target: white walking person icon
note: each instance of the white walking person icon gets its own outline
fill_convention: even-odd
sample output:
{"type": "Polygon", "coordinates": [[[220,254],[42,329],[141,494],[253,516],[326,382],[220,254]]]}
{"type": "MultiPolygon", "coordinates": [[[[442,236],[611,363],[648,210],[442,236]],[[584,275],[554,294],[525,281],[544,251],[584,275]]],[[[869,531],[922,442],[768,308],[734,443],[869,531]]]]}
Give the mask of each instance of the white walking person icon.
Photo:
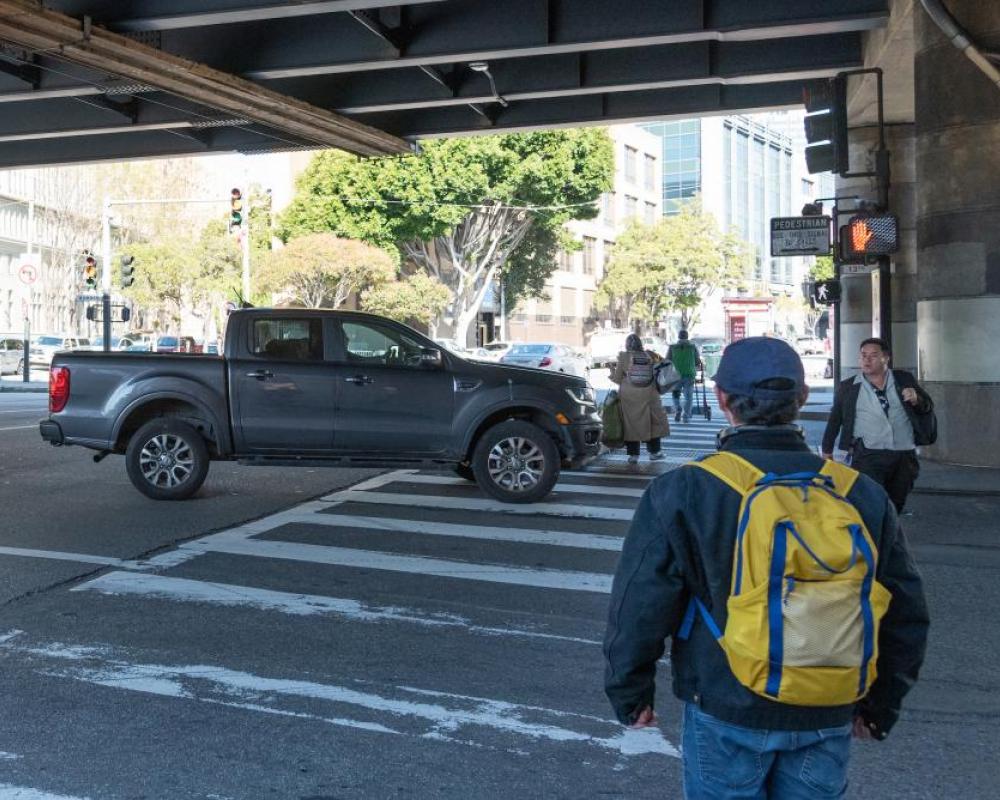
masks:
{"type": "Polygon", "coordinates": [[[819,301],[823,301],[827,300],[828,292],[828,288],[826,284],[820,284],[817,288],[817,298],[819,301]]]}

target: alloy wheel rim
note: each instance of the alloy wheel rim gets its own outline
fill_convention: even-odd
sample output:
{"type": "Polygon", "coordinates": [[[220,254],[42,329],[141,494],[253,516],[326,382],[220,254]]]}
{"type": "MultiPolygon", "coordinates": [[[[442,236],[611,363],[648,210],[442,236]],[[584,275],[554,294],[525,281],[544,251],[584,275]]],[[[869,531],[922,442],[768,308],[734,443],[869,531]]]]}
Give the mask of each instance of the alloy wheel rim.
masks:
{"type": "Polygon", "coordinates": [[[157,488],[174,488],[185,482],[194,471],[194,455],[189,444],[182,438],[173,434],[159,434],[149,439],[142,447],[139,458],[140,469],[146,481],[157,488]]]}
{"type": "Polygon", "coordinates": [[[497,442],[490,451],[487,463],[488,472],[491,480],[500,487],[510,492],[526,492],[538,486],[544,473],[545,457],[538,445],[530,439],[522,437],[508,437],[497,442]]]}

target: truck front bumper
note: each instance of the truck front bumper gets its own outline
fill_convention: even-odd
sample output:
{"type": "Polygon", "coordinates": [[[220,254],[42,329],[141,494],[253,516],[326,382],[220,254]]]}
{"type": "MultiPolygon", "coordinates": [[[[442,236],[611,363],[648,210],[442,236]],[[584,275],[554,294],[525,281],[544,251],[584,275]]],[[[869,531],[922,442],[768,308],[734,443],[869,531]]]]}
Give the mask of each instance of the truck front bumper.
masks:
{"type": "Polygon", "coordinates": [[[585,422],[580,422],[569,425],[564,428],[570,440],[572,447],[568,460],[571,468],[575,469],[588,463],[598,455],[600,450],[600,438],[602,427],[601,422],[589,420],[585,422]]]}

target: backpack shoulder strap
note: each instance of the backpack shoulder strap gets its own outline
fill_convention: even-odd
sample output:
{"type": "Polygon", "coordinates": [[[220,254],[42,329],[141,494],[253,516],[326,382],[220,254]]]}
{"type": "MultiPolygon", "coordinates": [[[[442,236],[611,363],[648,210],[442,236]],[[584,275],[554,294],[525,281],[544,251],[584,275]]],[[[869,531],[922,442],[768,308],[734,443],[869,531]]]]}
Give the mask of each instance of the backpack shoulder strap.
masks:
{"type": "Polygon", "coordinates": [[[833,481],[835,490],[843,497],[846,497],[853,487],[860,473],[847,465],[831,460],[826,460],[819,474],[829,476],[833,481]]]}
{"type": "Polygon", "coordinates": [[[716,453],[697,461],[690,462],[690,465],[703,469],[735,490],[742,495],[747,493],[754,484],[765,476],[764,472],[737,454],[725,451],[716,453]]]}

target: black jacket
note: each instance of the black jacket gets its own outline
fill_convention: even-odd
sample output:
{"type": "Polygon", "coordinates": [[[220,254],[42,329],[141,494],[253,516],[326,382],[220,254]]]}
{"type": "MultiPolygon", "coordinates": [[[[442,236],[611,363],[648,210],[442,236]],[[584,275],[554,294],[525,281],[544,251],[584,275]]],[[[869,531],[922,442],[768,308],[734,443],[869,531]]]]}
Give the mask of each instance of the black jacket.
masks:
{"type": "MultiPolygon", "coordinates": [[[[857,402],[861,387],[854,376],[840,382],[836,390],[834,400],[822,441],[822,453],[832,453],[838,432],[840,432],[839,449],[847,451],[853,448],[857,402]]],[[[932,414],[934,409],[933,402],[929,395],[918,383],[916,379],[911,373],[901,370],[892,370],[895,386],[915,432],[919,430],[921,422],[917,417],[932,414]],[[915,389],[920,399],[916,407],[902,401],[902,391],[905,387],[915,389]]]]}
{"type": "MultiPolygon", "coordinates": [[[[741,495],[699,467],[684,466],[653,481],[643,495],[626,538],[614,582],[604,649],[606,661],[606,692],[620,721],[629,724],[645,705],[654,706],[656,663],[665,650],[665,640],[677,631],[690,598],[695,594],[707,607],[718,624],[724,628],[741,495]]],[[[923,658],[929,621],[922,585],[892,505],[882,487],[861,474],[848,496],[863,518],[878,550],[877,577],[893,596],[880,628],[877,680],[860,706],[863,717],[885,732],[895,723],[903,697],[915,681],[923,658]]],[[[688,640],[672,639],[670,656],[674,694],[682,700],[696,703],[708,714],[740,726],[777,730],[813,730],[845,724],[853,718],[854,706],[802,707],[775,702],[756,695],[736,680],[721,649],[702,620],[697,620],[688,640]]],[[[739,431],[724,441],[722,449],[736,452],[766,472],[819,471],[823,460],[811,452],[797,427],[782,427],[739,431]]]]}

